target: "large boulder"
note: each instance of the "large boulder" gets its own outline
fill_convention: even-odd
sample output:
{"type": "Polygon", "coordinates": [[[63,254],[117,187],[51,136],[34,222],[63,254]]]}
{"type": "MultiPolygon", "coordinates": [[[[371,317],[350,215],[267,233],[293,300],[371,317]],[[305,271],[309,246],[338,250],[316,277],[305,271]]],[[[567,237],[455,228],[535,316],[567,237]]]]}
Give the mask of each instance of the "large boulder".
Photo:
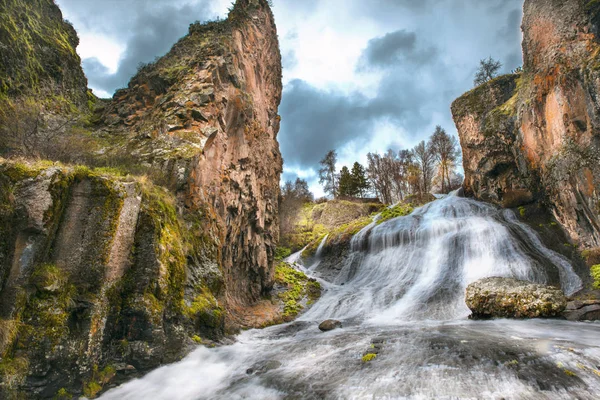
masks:
{"type": "Polygon", "coordinates": [[[566,307],[567,299],[560,289],[510,278],[485,278],[469,285],[466,291],[466,304],[471,309],[473,318],[540,318],[559,317],[566,307]]]}

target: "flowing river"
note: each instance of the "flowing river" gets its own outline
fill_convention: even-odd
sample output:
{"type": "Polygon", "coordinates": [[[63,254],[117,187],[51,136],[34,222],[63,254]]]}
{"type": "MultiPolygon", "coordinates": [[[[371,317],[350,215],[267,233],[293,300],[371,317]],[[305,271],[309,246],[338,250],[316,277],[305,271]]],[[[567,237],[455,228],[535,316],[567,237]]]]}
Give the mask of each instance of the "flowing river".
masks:
{"type": "Polygon", "coordinates": [[[325,290],[321,299],[295,322],[260,330],[247,331],[239,335],[235,344],[213,349],[200,347],[181,362],[158,369],[139,379],[107,392],[101,399],[224,399],[574,399],[600,399],[600,324],[554,320],[506,320],[472,321],[468,319],[469,311],[464,302],[464,292],[467,284],[484,277],[495,276],[512,277],[542,283],[559,283],[568,295],[581,288],[581,281],[567,260],[543,246],[533,230],[518,221],[512,212],[468,199],[451,195],[418,209],[411,215],[366,227],[352,239],[350,255],[333,278],[316,263],[304,269],[316,277],[330,277],[321,281],[325,290]],[[344,328],[324,333],[316,328],[321,321],[331,318],[342,321],[344,328]],[[373,361],[363,362],[361,357],[368,352],[378,352],[373,361]]]}

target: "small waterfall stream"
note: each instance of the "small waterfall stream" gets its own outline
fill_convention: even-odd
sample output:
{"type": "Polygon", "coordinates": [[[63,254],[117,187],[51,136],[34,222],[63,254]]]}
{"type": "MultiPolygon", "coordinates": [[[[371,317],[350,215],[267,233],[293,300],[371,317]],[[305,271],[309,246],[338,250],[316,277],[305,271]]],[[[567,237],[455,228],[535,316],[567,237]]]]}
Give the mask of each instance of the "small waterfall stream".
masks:
{"type": "MultiPolygon", "coordinates": [[[[241,333],[234,345],[213,349],[200,347],[181,362],[160,368],[144,377],[107,392],[102,399],[420,399],[434,398],[455,399],[597,399],[600,392],[600,324],[546,320],[512,321],[507,320],[471,321],[467,319],[469,312],[464,303],[464,290],[469,283],[487,276],[506,276],[542,283],[559,283],[568,294],[581,288],[581,281],[565,258],[543,246],[533,230],[518,221],[512,212],[475,201],[450,195],[416,210],[409,216],[370,225],[352,238],[351,251],[337,277],[328,283],[321,299],[294,323],[241,333]],[[318,322],[330,318],[342,320],[344,328],[325,333],[317,329],[318,322]],[[367,363],[360,359],[372,347],[380,351],[375,359],[367,363]]],[[[318,277],[321,267],[318,261],[306,270],[318,277]]],[[[300,261],[298,254],[290,259],[300,261]]]]}

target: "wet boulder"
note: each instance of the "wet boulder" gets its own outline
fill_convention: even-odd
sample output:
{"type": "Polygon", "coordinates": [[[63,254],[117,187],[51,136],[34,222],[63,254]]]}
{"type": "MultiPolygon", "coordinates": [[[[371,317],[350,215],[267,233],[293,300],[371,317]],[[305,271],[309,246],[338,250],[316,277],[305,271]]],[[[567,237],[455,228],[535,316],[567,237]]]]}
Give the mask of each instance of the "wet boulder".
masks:
{"type": "Polygon", "coordinates": [[[324,332],[333,330],[337,328],[341,328],[343,324],[339,321],[330,319],[330,320],[323,321],[319,326],[319,329],[324,332]]]}
{"type": "Polygon", "coordinates": [[[471,318],[543,318],[560,317],[567,306],[567,299],[560,289],[510,278],[486,278],[468,285],[466,292],[466,303],[472,312],[471,318]]]}
{"type": "Polygon", "coordinates": [[[563,313],[563,315],[567,320],[574,321],[593,321],[600,320],[600,300],[585,300],[583,301],[572,301],[568,303],[566,309],[563,313]]]}

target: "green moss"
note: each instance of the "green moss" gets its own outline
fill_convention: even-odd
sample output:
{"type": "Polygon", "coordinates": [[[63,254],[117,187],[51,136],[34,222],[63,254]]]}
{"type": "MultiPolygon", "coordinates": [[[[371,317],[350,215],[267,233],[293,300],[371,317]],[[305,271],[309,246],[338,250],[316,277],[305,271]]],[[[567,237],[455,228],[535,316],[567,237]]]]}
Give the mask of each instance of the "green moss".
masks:
{"type": "Polygon", "coordinates": [[[281,261],[291,255],[291,249],[286,247],[277,247],[275,251],[275,261],[281,261]]]}
{"type": "Polygon", "coordinates": [[[591,274],[594,280],[593,287],[596,289],[600,289],[600,265],[595,265],[591,267],[591,274]]]}
{"type": "Polygon", "coordinates": [[[323,234],[310,242],[308,246],[306,247],[302,253],[302,257],[303,259],[307,259],[314,256],[319,246],[322,242],[326,234],[323,234]]]}
{"type": "Polygon", "coordinates": [[[0,378],[2,381],[3,386],[9,389],[16,389],[24,381],[29,369],[29,363],[27,359],[21,357],[15,358],[4,357],[0,362],[0,378]]]}
{"type": "Polygon", "coordinates": [[[202,339],[198,335],[194,335],[192,338],[193,341],[198,344],[202,344],[202,339]]]}
{"type": "Polygon", "coordinates": [[[362,358],[362,362],[365,363],[367,363],[373,360],[377,357],[377,355],[373,353],[368,353],[370,354],[365,354],[362,358]]]}
{"type": "Polygon", "coordinates": [[[67,389],[63,388],[61,388],[55,395],[53,399],[54,400],[69,400],[73,399],[74,396],[70,393],[69,393],[67,389]]]}
{"type": "Polygon", "coordinates": [[[10,351],[19,331],[20,322],[16,320],[6,320],[0,319],[0,357],[6,357],[10,351]]]}
{"type": "Polygon", "coordinates": [[[17,162],[11,162],[4,165],[2,167],[0,170],[2,174],[10,178],[13,183],[16,183],[24,180],[36,178],[43,170],[49,166],[53,166],[52,162],[44,162],[31,163],[17,162]]]}
{"type": "Polygon", "coordinates": [[[387,208],[382,211],[380,219],[377,222],[377,224],[380,224],[391,219],[406,216],[412,213],[414,209],[411,204],[400,203],[390,208],[387,208]]]}
{"type": "MultiPolygon", "coordinates": [[[[5,0],[3,4],[3,10],[0,14],[0,41],[3,45],[3,61],[0,65],[0,93],[7,94],[18,94],[28,91],[39,93],[46,88],[57,86],[62,84],[70,88],[83,88],[85,84],[85,78],[80,66],[80,59],[75,51],[78,41],[74,28],[60,18],[57,7],[52,1],[5,0]]],[[[78,90],[73,90],[73,96],[79,95],[78,90]]]]}
{"type": "Polygon", "coordinates": [[[155,245],[155,252],[166,273],[160,275],[159,282],[160,292],[155,294],[160,301],[164,301],[170,309],[179,313],[183,312],[182,307],[184,295],[185,269],[187,264],[185,246],[185,239],[182,226],[177,214],[174,197],[164,190],[153,185],[143,185],[143,193],[145,198],[143,209],[151,219],[155,233],[156,240],[155,245]]]}
{"type": "Polygon", "coordinates": [[[455,118],[459,119],[469,115],[474,115],[479,118],[490,111],[495,108],[500,100],[501,104],[498,110],[502,115],[515,115],[517,99],[515,91],[508,90],[513,87],[516,88],[522,75],[518,74],[509,74],[500,76],[473,89],[454,101],[452,105],[452,112],[455,118]],[[497,96],[502,95],[506,96],[508,94],[510,97],[502,99],[497,96]],[[507,101],[502,100],[507,99],[507,101]]]}
{"type": "Polygon", "coordinates": [[[519,213],[522,218],[524,218],[526,215],[526,208],[522,206],[518,208],[519,213]]]}
{"type": "Polygon", "coordinates": [[[102,390],[102,387],[98,382],[94,381],[90,381],[84,385],[83,390],[84,395],[88,398],[95,398],[98,393],[102,390]]]}
{"type": "Polygon", "coordinates": [[[275,277],[275,282],[288,288],[277,296],[282,300],[284,305],[283,312],[283,316],[285,320],[289,320],[297,316],[305,307],[299,302],[306,297],[308,301],[313,302],[320,297],[321,291],[321,287],[319,283],[310,279],[302,272],[297,270],[285,263],[280,263],[276,266],[275,277]]]}
{"type": "Polygon", "coordinates": [[[592,11],[594,8],[599,7],[600,7],[600,0],[589,0],[586,4],[586,11],[592,11]]]}
{"type": "Polygon", "coordinates": [[[83,390],[84,396],[91,398],[95,398],[106,384],[110,382],[114,378],[116,374],[116,368],[111,365],[106,366],[104,369],[100,370],[97,365],[94,364],[90,380],[84,383],[83,390]]]}
{"type": "Polygon", "coordinates": [[[359,218],[347,224],[345,224],[337,228],[330,232],[327,242],[329,243],[334,242],[344,242],[349,240],[364,228],[373,222],[372,217],[368,216],[359,218]]]}

